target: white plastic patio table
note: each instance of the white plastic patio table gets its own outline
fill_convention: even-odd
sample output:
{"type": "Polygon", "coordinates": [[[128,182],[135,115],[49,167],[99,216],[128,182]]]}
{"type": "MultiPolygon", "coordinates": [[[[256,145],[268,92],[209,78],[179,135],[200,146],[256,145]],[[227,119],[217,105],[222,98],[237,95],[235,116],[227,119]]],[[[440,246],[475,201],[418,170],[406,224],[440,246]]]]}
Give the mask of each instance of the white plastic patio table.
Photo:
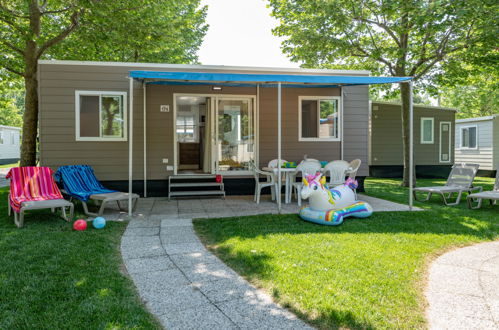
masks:
{"type": "MultiPolygon", "coordinates": [[[[291,190],[292,186],[291,181],[291,174],[295,172],[297,168],[281,168],[281,174],[285,174],[285,200],[284,202],[288,204],[291,203],[291,190]]],[[[265,171],[269,172],[273,172],[276,178],[277,178],[278,174],[278,168],[263,167],[262,170],[265,171]]],[[[280,190],[276,193],[280,195],[280,190]]]]}

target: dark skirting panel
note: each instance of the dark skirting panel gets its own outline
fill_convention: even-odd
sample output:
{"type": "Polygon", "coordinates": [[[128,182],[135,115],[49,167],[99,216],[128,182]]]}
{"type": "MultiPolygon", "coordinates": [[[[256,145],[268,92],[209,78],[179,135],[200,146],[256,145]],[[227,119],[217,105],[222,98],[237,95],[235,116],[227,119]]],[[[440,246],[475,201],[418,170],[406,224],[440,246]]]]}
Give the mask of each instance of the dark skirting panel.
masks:
{"type": "MultiPolygon", "coordinates": [[[[416,174],[417,178],[447,178],[450,172],[452,165],[416,165],[416,174]]],[[[370,166],[370,176],[378,178],[402,178],[403,174],[403,165],[389,165],[383,166],[379,165],[377,166],[370,166]]]]}
{"type": "MultiPolygon", "coordinates": [[[[253,195],[255,186],[253,178],[232,178],[224,177],[225,190],[227,195],[253,195]]],[[[168,180],[151,180],[147,182],[148,188],[148,197],[167,197],[168,193],[168,180]]],[[[126,192],[128,191],[128,180],[122,180],[120,181],[102,181],[103,185],[108,188],[126,192]]],[[[143,180],[133,180],[133,191],[143,197],[143,180]]],[[[364,183],[365,177],[356,177],[359,184],[357,191],[360,192],[364,192],[364,183]]],[[[270,189],[268,188],[262,191],[263,194],[270,194],[270,189]]],[[[202,188],[196,189],[201,190],[202,188]]]]}

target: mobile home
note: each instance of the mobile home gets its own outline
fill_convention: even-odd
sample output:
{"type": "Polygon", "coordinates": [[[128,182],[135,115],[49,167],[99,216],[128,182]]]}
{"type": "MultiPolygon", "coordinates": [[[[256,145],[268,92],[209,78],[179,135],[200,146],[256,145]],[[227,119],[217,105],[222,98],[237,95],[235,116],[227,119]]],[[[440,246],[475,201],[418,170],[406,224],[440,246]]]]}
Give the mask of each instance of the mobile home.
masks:
{"type": "Polygon", "coordinates": [[[494,176],[499,167],[499,115],[493,115],[484,117],[461,119],[456,120],[455,133],[456,144],[455,153],[456,162],[467,162],[478,163],[480,166],[479,171],[479,175],[490,175],[494,176]]]}
{"type": "MultiPolygon", "coordinates": [[[[456,109],[422,105],[414,105],[414,160],[417,177],[447,177],[451,167],[454,163],[454,136],[453,129],[455,122],[456,109]]],[[[370,150],[369,155],[370,175],[377,177],[402,177],[403,171],[403,153],[401,103],[372,101],[371,105],[370,128],[370,150]]]]}
{"type": "MultiPolygon", "coordinates": [[[[299,161],[306,157],[327,161],[338,159],[361,159],[362,165],[357,175],[360,181],[367,175],[369,102],[366,78],[370,78],[368,71],[293,69],[101,62],[39,61],[40,125],[40,164],[54,168],[68,164],[87,164],[93,166],[98,177],[110,187],[125,189],[132,180],[135,191],[153,196],[167,193],[168,178],[178,175],[222,174],[228,195],[252,192],[254,182],[249,165],[253,162],[263,168],[281,152],[281,158],[290,161],[299,161]]],[[[391,76],[386,82],[399,81],[391,76]]]]}
{"type": "Polygon", "coordinates": [[[0,165],[4,164],[8,164],[15,163],[20,160],[20,136],[21,128],[17,127],[8,126],[0,125],[0,165]]]}

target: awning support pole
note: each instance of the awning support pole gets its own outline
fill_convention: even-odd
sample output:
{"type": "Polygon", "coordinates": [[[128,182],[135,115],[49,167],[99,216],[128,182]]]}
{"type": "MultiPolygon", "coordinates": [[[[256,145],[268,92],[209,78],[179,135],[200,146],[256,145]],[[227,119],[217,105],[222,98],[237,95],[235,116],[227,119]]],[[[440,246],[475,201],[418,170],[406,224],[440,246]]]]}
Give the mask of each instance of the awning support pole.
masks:
{"type": "Polygon", "coordinates": [[[408,82],[409,88],[409,145],[410,143],[409,150],[409,167],[410,165],[409,172],[409,210],[413,210],[413,187],[414,181],[413,183],[414,175],[414,144],[413,137],[414,139],[413,132],[413,85],[412,80],[408,82]]]}
{"type": "Polygon", "coordinates": [[[133,78],[129,78],[129,114],[130,112],[129,119],[129,130],[128,134],[129,148],[129,185],[128,208],[128,213],[131,218],[132,215],[132,195],[133,191],[132,187],[133,181],[132,182],[133,176],[133,165],[132,161],[133,153],[133,78]]]}
{"type": "Polygon", "coordinates": [[[147,198],[147,136],[147,132],[146,127],[147,129],[146,112],[146,83],[144,79],[143,84],[143,158],[143,171],[144,185],[143,189],[144,189],[143,195],[144,193],[144,198],[147,198]]]}
{"type": "Polygon", "coordinates": [[[281,150],[282,136],[281,138],[282,128],[282,93],[281,82],[278,82],[278,91],[277,89],[278,95],[278,133],[278,164],[277,162],[278,170],[278,192],[277,190],[276,194],[278,197],[278,212],[280,215],[282,207],[281,203],[281,182],[282,184],[281,175],[281,161],[282,157],[281,150]]]}
{"type": "Polygon", "coordinates": [[[343,121],[344,115],[344,106],[343,108],[344,102],[344,89],[341,85],[340,90],[340,111],[339,115],[340,119],[339,127],[340,133],[340,140],[341,138],[340,144],[341,148],[340,149],[340,159],[344,161],[344,131],[343,127],[344,119],[343,121]]]}

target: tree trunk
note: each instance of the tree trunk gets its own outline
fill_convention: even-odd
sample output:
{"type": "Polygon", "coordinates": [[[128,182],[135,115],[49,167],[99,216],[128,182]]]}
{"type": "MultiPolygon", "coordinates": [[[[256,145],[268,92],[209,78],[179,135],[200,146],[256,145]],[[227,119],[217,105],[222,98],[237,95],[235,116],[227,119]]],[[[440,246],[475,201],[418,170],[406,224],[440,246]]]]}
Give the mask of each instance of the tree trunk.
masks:
{"type": "Polygon", "coordinates": [[[37,68],[37,60],[26,60],[26,68],[24,80],[25,80],[25,109],[23,117],[23,128],[20,163],[20,166],[36,166],[36,153],[38,129],[38,91],[37,68]]]}
{"type": "Polygon", "coordinates": [[[402,187],[409,187],[409,180],[410,172],[409,174],[410,164],[409,160],[410,150],[410,115],[409,111],[410,93],[409,83],[401,83],[400,85],[402,109],[401,114],[402,118],[402,130],[403,152],[403,166],[404,164],[402,187]]]}

